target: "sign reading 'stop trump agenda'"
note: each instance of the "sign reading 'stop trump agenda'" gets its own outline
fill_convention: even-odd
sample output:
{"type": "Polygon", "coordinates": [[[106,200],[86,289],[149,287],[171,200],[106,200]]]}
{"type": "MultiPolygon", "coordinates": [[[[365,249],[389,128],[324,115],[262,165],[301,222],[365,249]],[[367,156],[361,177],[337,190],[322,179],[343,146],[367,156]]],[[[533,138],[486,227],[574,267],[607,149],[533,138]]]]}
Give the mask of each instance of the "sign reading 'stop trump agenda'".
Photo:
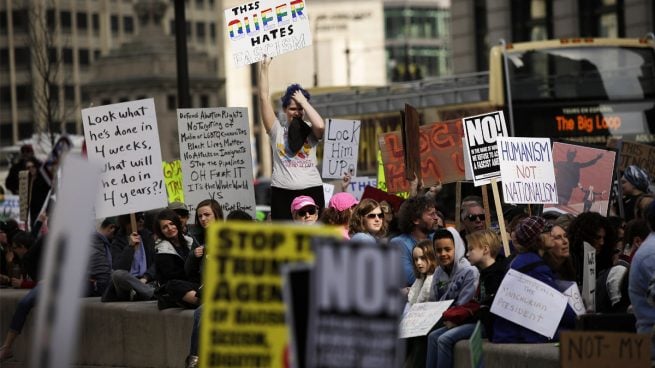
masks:
{"type": "Polygon", "coordinates": [[[272,57],[311,45],[311,31],[305,1],[301,0],[260,0],[225,9],[226,30],[232,50],[232,54],[235,65],[239,67],[257,62],[263,59],[264,55],[272,57]]]}
{"type": "Polygon", "coordinates": [[[154,100],[151,98],[83,109],[82,114],[88,160],[99,165],[101,169],[100,179],[101,185],[95,209],[97,218],[113,216],[165,207],[168,204],[163,172],[160,146],[154,100]]]}

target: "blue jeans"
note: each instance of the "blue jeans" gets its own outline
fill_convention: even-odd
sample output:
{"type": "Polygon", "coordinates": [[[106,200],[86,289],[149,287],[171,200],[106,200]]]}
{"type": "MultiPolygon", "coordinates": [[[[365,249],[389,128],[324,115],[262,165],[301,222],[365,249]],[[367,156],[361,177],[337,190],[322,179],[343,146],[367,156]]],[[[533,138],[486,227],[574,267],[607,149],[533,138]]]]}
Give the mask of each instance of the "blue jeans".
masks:
{"type": "Polygon", "coordinates": [[[468,339],[474,331],[476,323],[470,323],[450,328],[442,327],[429,333],[428,337],[427,352],[427,357],[426,368],[449,368],[453,367],[453,353],[455,344],[461,340],[468,339]]]}
{"type": "Polygon", "coordinates": [[[18,303],[10,324],[10,329],[20,335],[25,324],[27,318],[30,312],[34,307],[42,284],[40,282],[32,289],[22,298],[20,299],[18,303]]]}
{"type": "Polygon", "coordinates": [[[194,318],[191,337],[190,342],[190,348],[189,355],[198,356],[199,335],[200,329],[200,320],[202,313],[203,306],[201,304],[194,312],[194,318]]]}

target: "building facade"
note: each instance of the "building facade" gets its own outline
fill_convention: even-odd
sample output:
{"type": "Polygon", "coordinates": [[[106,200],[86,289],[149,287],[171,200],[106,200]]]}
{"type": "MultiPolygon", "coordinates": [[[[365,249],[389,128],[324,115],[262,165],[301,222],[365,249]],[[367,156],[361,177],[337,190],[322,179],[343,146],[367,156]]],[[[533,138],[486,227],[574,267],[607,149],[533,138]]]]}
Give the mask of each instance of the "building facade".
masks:
{"type": "Polygon", "coordinates": [[[488,70],[488,53],[491,46],[498,44],[501,39],[507,42],[519,42],[549,39],[581,37],[644,37],[647,33],[655,31],[655,4],[650,0],[459,0],[452,3],[452,30],[453,70],[455,74],[467,73],[488,70]]]}
{"type": "MultiPolygon", "coordinates": [[[[99,59],[129,42],[139,33],[140,27],[135,10],[135,0],[7,0],[0,3],[0,146],[11,145],[34,134],[48,131],[81,134],[82,129],[80,109],[90,106],[92,102],[85,86],[94,80],[93,67],[99,59]]],[[[202,51],[214,61],[214,78],[223,79],[222,51],[218,41],[222,38],[221,33],[222,10],[220,1],[208,0],[186,1],[188,49],[202,51]]],[[[174,34],[174,11],[171,0],[166,8],[162,25],[167,34],[174,34]]],[[[225,106],[225,92],[221,86],[215,93],[217,101],[209,101],[211,106],[225,106]]],[[[192,97],[193,107],[200,107],[207,100],[200,94],[192,97]]],[[[175,92],[166,103],[175,105],[175,92]]],[[[115,96],[116,101],[129,96],[115,96]]],[[[167,76],[177,78],[175,74],[167,76]]]]}

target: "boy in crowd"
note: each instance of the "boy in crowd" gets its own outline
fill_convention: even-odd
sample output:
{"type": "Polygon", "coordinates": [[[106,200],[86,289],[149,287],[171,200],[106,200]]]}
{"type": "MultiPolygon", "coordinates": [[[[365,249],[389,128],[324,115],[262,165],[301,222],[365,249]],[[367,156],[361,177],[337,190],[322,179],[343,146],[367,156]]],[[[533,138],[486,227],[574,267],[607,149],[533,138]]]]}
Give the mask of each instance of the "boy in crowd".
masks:
{"type": "Polygon", "coordinates": [[[504,263],[495,261],[501,246],[500,237],[492,230],[487,229],[474,232],[467,235],[468,247],[467,257],[471,265],[476,266],[480,270],[479,285],[476,296],[470,302],[449,308],[443,316],[444,327],[436,330],[429,334],[428,339],[427,368],[436,367],[442,368],[454,366],[453,354],[455,345],[459,340],[468,339],[474,331],[477,320],[480,320],[485,328],[485,335],[491,336],[492,316],[489,310],[498,289],[505,273],[504,263]]]}

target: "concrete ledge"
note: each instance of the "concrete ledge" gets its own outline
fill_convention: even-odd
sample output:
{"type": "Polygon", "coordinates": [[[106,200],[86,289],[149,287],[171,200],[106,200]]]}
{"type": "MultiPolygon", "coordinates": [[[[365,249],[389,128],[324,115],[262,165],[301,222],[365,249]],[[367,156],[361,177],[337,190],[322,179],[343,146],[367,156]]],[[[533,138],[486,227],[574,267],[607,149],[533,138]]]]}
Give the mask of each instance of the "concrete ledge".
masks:
{"type": "MultiPolygon", "coordinates": [[[[82,312],[79,334],[79,346],[76,363],[76,367],[182,367],[188,352],[189,342],[193,321],[193,310],[186,310],[175,308],[158,311],[156,301],[103,303],[98,298],[81,298],[82,312]]],[[[19,367],[27,367],[33,333],[36,310],[32,310],[22,333],[18,338],[14,346],[14,358],[1,363],[2,368],[19,367]]],[[[0,289],[0,330],[2,342],[6,334],[17,303],[26,294],[28,290],[0,289]]]]}
{"type": "MultiPolygon", "coordinates": [[[[554,343],[538,344],[495,344],[484,340],[483,345],[483,353],[484,367],[489,368],[499,367],[506,368],[556,368],[560,366],[559,357],[559,344],[554,343]]],[[[471,368],[471,362],[468,339],[459,342],[455,345],[454,362],[454,368],[471,368]]]]}

